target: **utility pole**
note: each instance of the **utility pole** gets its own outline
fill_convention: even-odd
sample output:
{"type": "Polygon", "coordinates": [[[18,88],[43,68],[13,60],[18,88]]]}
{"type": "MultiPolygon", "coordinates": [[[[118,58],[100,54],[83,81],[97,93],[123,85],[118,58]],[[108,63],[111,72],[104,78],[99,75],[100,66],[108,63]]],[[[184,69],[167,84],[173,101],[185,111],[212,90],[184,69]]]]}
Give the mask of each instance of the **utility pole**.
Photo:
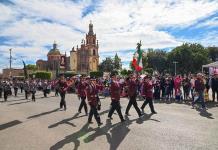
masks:
{"type": "Polygon", "coordinates": [[[12,57],[11,53],[12,49],[9,49],[10,55],[9,59],[10,65],[10,70],[11,70],[12,58],[12,57]]]}
{"type": "Polygon", "coordinates": [[[175,77],[176,75],[176,65],[178,62],[177,61],[173,61],[175,68],[175,77]]]}
{"type": "Polygon", "coordinates": [[[11,53],[12,49],[11,48],[9,49],[10,55],[9,59],[10,67],[10,71],[9,76],[11,79],[12,73],[11,68],[12,70],[11,66],[12,62],[12,57],[11,53]]]}

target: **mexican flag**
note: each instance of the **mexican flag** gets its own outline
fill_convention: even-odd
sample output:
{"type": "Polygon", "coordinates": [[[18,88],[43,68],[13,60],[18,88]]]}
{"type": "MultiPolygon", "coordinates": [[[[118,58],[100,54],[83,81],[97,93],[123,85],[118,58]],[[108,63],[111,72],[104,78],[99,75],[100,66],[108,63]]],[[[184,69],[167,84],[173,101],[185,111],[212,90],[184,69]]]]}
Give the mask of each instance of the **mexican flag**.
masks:
{"type": "Polygon", "coordinates": [[[134,54],[132,64],[135,70],[139,72],[143,69],[142,59],[143,55],[143,51],[140,49],[138,49],[134,54]]]}

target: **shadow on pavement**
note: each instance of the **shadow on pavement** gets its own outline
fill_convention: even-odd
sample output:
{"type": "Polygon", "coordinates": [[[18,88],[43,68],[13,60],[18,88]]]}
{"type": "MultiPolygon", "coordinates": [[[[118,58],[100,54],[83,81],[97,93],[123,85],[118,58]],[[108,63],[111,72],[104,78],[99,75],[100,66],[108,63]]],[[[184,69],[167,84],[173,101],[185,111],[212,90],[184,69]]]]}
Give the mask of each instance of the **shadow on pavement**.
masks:
{"type": "Polygon", "coordinates": [[[205,117],[209,119],[216,119],[214,118],[213,118],[211,113],[210,113],[205,110],[203,110],[199,107],[194,108],[197,110],[195,111],[198,111],[200,115],[200,116],[205,117]]]}
{"type": "MultiPolygon", "coordinates": [[[[102,127],[92,128],[89,127],[89,124],[85,124],[80,130],[72,134],[65,137],[66,138],[62,140],[50,147],[50,150],[57,150],[63,148],[64,146],[65,145],[72,142],[73,144],[74,142],[74,150],[78,150],[80,145],[80,139],[81,139],[86,143],[88,143],[94,140],[98,137],[102,136],[106,136],[107,140],[110,145],[110,150],[116,150],[125,138],[129,132],[130,131],[129,127],[134,121],[139,122],[139,120],[142,122],[148,120],[153,120],[149,118],[153,115],[151,114],[152,115],[147,115],[143,117],[137,119],[129,120],[129,118],[127,117],[125,122],[122,123],[120,122],[117,123],[112,125],[111,120],[109,119],[106,120],[106,122],[105,126],[102,127]],[[90,135],[86,136],[86,135],[91,132],[94,131],[94,133],[90,135]]],[[[152,119],[157,122],[161,122],[160,121],[152,119]]]]}
{"type": "Polygon", "coordinates": [[[15,126],[22,123],[22,122],[18,120],[15,120],[1,125],[0,126],[0,130],[3,130],[8,128],[11,127],[15,126]]]}
{"type": "Polygon", "coordinates": [[[206,102],[206,107],[209,108],[218,107],[218,102],[214,102],[210,101],[211,102],[206,102]]]}
{"type": "Polygon", "coordinates": [[[47,127],[49,128],[53,128],[59,126],[57,125],[65,124],[72,125],[70,126],[76,127],[76,125],[72,124],[74,123],[68,122],[77,118],[80,118],[86,116],[86,115],[79,116],[79,113],[76,113],[73,117],[65,119],[61,121],[56,123],[49,126],[47,127]]]}
{"type": "Polygon", "coordinates": [[[138,119],[137,119],[136,123],[141,124],[145,121],[152,120],[150,121],[161,122],[159,120],[155,119],[151,119],[151,116],[154,114],[150,113],[152,114],[148,114],[144,113],[143,116],[138,119]]]}
{"type": "Polygon", "coordinates": [[[50,114],[59,110],[59,108],[53,110],[46,112],[45,112],[35,115],[28,117],[27,119],[37,118],[38,117],[50,114]]]}
{"type": "Polygon", "coordinates": [[[9,104],[8,103],[9,107],[11,105],[17,105],[26,103],[33,102],[31,101],[23,101],[25,102],[20,102],[9,104]]]}
{"type": "Polygon", "coordinates": [[[94,129],[90,128],[89,129],[89,125],[87,122],[80,130],[72,134],[65,137],[66,138],[58,142],[54,145],[50,147],[50,150],[58,150],[60,149],[65,145],[72,142],[74,143],[74,150],[78,150],[78,149],[80,145],[80,141],[79,139],[87,134],[87,133],[92,131],[94,129]]]}

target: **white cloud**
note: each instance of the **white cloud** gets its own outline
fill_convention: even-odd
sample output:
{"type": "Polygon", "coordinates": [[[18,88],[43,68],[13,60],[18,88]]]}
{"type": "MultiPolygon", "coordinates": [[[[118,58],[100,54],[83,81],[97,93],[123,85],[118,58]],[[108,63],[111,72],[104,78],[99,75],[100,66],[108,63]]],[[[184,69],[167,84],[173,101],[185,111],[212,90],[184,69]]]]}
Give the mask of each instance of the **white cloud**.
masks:
{"type": "MultiPolygon", "coordinates": [[[[127,0],[102,0],[93,4],[96,5],[95,11],[82,18],[82,14],[85,8],[92,4],[91,0],[84,0],[76,2],[65,0],[62,1],[58,0],[33,0],[32,1],[14,0],[14,5],[10,5],[6,6],[0,3],[1,14],[0,15],[0,24],[8,24],[0,27],[0,36],[12,37],[12,40],[6,41],[7,45],[0,45],[0,51],[11,47],[18,52],[25,55],[33,60],[45,56],[48,51],[44,46],[51,45],[55,39],[59,45],[60,50],[63,52],[67,51],[68,53],[73,46],[80,45],[81,40],[86,35],[76,30],[87,32],[89,20],[92,20],[94,25],[94,30],[96,33],[99,40],[100,51],[124,51],[127,49],[135,49],[136,43],[140,40],[142,40],[143,48],[157,48],[174,47],[180,44],[182,40],[177,39],[168,33],[158,29],[168,27],[186,27],[191,25],[202,19],[211,15],[218,11],[218,5],[217,0],[162,0],[127,0]]],[[[126,61],[129,60],[129,55],[123,55],[122,59],[126,61]]]]}
{"type": "Polygon", "coordinates": [[[12,10],[10,10],[12,9],[4,5],[0,4],[0,8],[1,12],[0,17],[0,23],[6,22],[11,20],[11,18],[12,20],[14,16],[12,15],[14,15],[12,10]]]}
{"type": "Polygon", "coordinates": [[[207,28],[217,27],[218,25],[218,17],[214,17],[214,18],[207,20],[206,21],[201,23],[194,27],[196,28],[209,27],[207,28]]]}
{"type": "Polygon", "coordinates": [[[218,41],[218,37],[217,34],[218,36],[218,31],[215,31],[211,32],[203,36],[202,38],[196,40],[198,41],[198,42],[206,46],[217,46],[218,41]]]}

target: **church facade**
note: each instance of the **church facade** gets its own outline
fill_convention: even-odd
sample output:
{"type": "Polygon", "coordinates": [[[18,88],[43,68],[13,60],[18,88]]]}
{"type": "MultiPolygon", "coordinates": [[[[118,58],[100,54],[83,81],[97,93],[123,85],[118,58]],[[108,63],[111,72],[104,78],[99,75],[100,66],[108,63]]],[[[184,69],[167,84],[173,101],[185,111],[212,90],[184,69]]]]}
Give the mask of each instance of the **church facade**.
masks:
{"type": "MultiPolygon", "coordinates": [[[[58,48],[57,49],[57,45],[55,41],[52,48],[48,53],[47,56],[47,60],[44,60],[40,59],[36,61],[36,65],[38,70],[45,71],[55,71],[60,68],[60,64],[61,56],[66,56],[66,54],[61,54],[58,48]]],[[[66,57],[66,62],[67,60],[66,64],[66,70],[69,70],[70,68],[69,63],[67,63],[68,62],[69,62],[70,57],[66,57]]]]}
{"type": "Polygon", "coordinates": [[[81,74],[88,74],[93,71],[97,71],[98,70],[99,60],[99,55],[98,50],[99,48],[98,41],[96,38],[96,33],[95,35],[93,29],[93,25],[91,22],[89,25],[89,30],[87,35],[86,33],[86,40],[83,39],[79,48],[78,45],[75,49],[74,46],[70,52],[70,68],[74,73],[81,74]]]}

